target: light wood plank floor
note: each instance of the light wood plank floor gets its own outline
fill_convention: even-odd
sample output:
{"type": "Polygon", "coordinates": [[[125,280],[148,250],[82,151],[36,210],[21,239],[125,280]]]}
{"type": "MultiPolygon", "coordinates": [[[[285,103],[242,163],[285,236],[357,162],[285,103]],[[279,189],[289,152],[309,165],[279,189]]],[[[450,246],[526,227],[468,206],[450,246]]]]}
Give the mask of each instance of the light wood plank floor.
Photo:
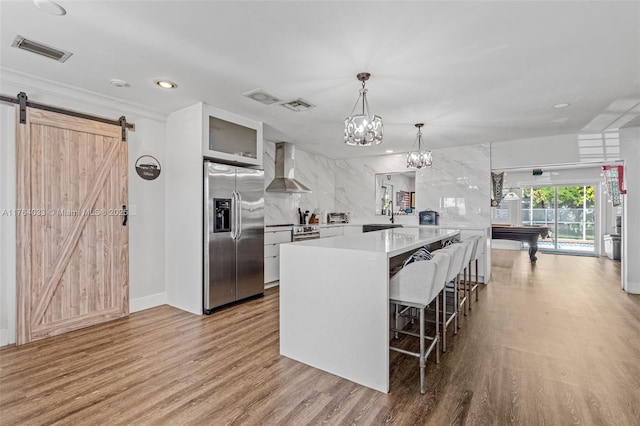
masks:
{"type": "Polygon", "coordinates": [[[480,302],[465,319],[458,336],[449,335],[449,350],[438,365],[428,362],[426,395],[419,395],[417,359],[393,353],[391,392],[384,395],[278,355],[278,290],[268,290],[266,297],[208,316],[196,316],[165,306],[132,314],[129,318],[23,346],[0,349],[0,424],[5,425],[69,424],[90,425],[286,424],[413,424],[632,425],[640,425],[640,297],[628,295],[619,288],[619,263],[604,259],[540,254],[538,264],[532,267],[525,252],[493,250],[493,281],[480,291],[480,302]]]}

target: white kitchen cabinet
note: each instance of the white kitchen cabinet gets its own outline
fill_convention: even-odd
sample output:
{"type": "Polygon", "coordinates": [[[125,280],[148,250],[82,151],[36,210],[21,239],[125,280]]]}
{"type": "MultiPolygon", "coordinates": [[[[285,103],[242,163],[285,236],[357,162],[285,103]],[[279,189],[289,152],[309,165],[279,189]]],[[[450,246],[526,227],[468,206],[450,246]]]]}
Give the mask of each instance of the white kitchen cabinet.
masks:
{"type": "Polygon", "coordinates": [[[343,235],[352,235],[359,234],[363,232],[363,227],[360,225],[347,225],[343,226],[344,230],[343,231],[343,235]]]}
{"type": "Polygon", "coordinates": [[[329,237],[342,236],[343,234],[343,226],[333,226],[329,227],[321,227],[319,230],[320,234],[320,238],[325,238],[329,237]]]}
{"type": "Polygon", "coordinates": [[[280,259],[279,254],[279,244],[291,242],[291,236],[292,238],[291,230],[281,230],[283,231],[265,232],[264,237],[264,284],[279,280],[279,263],[280,259]]]}
{"type": "Polygon", "coordinates": [[[180,223],[181,226],[168,227],[166,231],[167,240],[172,242],[166,249],[167,302],[173,306],[192,313],[201,314],[203,303],[203,270],[202,266],[203,252],[203,157],[214,159],[222,162],[261,168],[263,148],[262,131],[262,123],[247,119],[206,105],[201,102],[173,112],[167,117],[167,138],[165,162],[162,172],[166,183],[165,193],[166,217],[172,223],[180,223]],[[209,147],[209,117],[214,117],[242,127],[254,129],[247,134],[255,134],[255,142],[252,136],[246,138],[249,142],[234,150],[225,145],[209,147]],[[243,155],[246,152],[256,152],[255,158],[243,155]],[[242,156],[234,155],[242,152],[242,156]]]}
{"type": "Polygon", "coordinates": [[[202,149],[204,157],[230,163],[257,166],[262,166],[263,160],[263,127],[261,122],[254,121],[207,105],[202,104],[202,149]]]}
{"type": "Polygon", "coordinates": [[[279,280],[279,256],[272,256],[274,257],[264,258],[264,278],[265,284],[275,281],[279,280]]]}

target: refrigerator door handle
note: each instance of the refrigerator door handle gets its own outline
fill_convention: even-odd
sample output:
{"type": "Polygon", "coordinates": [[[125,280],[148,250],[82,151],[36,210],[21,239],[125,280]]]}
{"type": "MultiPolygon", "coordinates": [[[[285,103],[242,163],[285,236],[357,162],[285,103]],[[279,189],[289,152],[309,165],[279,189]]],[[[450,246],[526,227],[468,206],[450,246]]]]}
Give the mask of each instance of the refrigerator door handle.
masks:
{"type": "Polygon", "coordinates": [[[236,205],[238,222],[237,237],[238,240],[241,237],[242,233],[242,198],[240,193],[236,191],[237,197],[237,201],[236,205]]]}
{"type": "Polygon", "coordinates": [[[231,238],[237,241],[238,237],[238,201],[237,192],[233,191],[231,194],[231,215],[233,216],[231,219],[231,238]]]}

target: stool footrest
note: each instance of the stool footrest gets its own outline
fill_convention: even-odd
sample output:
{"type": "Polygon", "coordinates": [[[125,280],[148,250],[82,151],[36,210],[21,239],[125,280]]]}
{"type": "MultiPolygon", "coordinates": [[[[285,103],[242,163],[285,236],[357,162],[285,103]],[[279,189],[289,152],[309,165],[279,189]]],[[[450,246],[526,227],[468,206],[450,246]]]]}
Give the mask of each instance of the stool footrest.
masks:
{"type": "MultiPolygon", "coordinates": [[[[419,358],[420,358],[420,353],[417,353],[409,351],[399,348],[390,346],[390,350],[419,358]]],[[[425,351],[425,359],[429,356],[432,351],[436,346],[438,341],[438,339],[434,339],[434,340],[425,351]]]]}

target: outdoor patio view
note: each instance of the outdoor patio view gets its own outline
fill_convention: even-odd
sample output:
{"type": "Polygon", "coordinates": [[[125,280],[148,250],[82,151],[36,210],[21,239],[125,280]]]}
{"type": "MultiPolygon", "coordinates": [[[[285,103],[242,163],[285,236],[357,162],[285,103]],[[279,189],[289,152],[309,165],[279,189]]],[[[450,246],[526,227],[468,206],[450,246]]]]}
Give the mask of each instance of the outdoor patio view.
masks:
{"type": "Polygon", "coordinates": [[[540,225],[549,227],[549,236],[538,243],[541,250],[570,251],[586,253],[594,253],[595,219],[594,215],[595,199],[595,191],[594,186],[554,186],[556,187],[523,188],[521,203],[522,225],[540,225]]]}

